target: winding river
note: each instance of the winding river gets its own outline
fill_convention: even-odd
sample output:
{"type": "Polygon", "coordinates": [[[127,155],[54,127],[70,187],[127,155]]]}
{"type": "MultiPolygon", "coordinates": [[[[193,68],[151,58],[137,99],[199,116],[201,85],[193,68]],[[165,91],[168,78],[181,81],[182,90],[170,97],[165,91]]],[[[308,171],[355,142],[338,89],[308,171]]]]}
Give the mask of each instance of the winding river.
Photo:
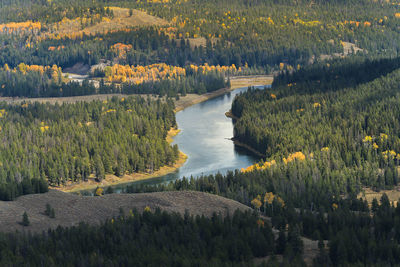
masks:
{"type": "MultiPolygon", "coordinates": [[[[232,102],[236,95],[242,92],[247,91],[247,87],[237,89],[223,95],[189,107],[177,113],[176,118],[180,132],[174,139],[173,143],[178,145],[180,150],[188,156],[186,163],[174,173],[159,177],[135,182],[134,183],[154,184],[163,183],[185,177],[205,175],[220,173],[225,173],[229,170],[233,170],[247,167],[258,161],[259,157],[251,154],[242,148],[235,146],[230,139],[233,135],[233,124],[231,119],[225,116],[225,112],[230,110],[232,102]]],[[[117,192],[127,186],[127,184],[114,187],[117,192]]]]}

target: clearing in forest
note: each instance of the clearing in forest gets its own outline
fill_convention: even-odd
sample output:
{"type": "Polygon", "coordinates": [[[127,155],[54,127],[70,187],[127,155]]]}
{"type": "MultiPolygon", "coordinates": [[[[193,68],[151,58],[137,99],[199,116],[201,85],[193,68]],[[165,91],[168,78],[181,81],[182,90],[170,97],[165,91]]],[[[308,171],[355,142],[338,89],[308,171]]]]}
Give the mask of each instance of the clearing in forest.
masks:
{"type": "Polygon", "coordinates": [[[80,19],[68,20],[70,19],[65,19],[59,23],[55,24],[52,26],[55,31],[52,35],[58,35],[62,36],[71,34],[72,35],[79,35],[82,33],[89,35],[106,32],[121,30],[139,26],[162,26],[170,24],[165,20],[148,14],[142,11],[136,10],[135,9],[131,10],[127,8],[109,7],[109,9],[113,11],[114,17],[111,19],[105,18],[100,22],[82,29],[80,19]]]}
{"type": "MultiPolygon", "coordinates": [[[[193,49],[196,47],[201,47],[199,46],[206,47],[207,43],[207,42],[206,38],[202,37],[198,37],[196,38],[185,38],[184,40],[189,42],[191,49],[193,49]]],[[[211,38],[211,43],[214,45],[218,42],[219,38],[211,38]]],[[[177,45],[179,47],[180,47],[180,43],[181,39],[176,39],[177,45]]]]}
{"type": "Polygon", "coordinates": [[[0,232],[29,231],[39,233],[46,231],[50,228],[54,230],[57,226],[70,227],[79,224],[79,222],[86,222],[92,224],[97,224],[111,218],[119,216],[121,207],[127,216],[130,210],[136,209],[141,212],[146,207],[150,207],[153,212],[157,208],[170,212],[177,212],[184,214],[186,210],[193,215],[203,215],[211,217],[213,213],[220,213],[224,215],[233,214],[236,209],[243,211],[250,209],[250,208],[236,201],[207,193],[187,191],[162,192],[135,194],[111,194],[95,197],[87,197],[75,195],[54,190],[50,190],[48,193],[40,194],[33,194],[22,196],[13,201],[0,201],[0,232]],[[55,211],[55,217],[53,220],[44,214],[46,204],[50,204],[55,211]],[[30,227],[25,227],[20,224],[23,212],[27,212],[30,222],[30,227]]]}
{"type": "Polygon", "coordinates": [[[398,202],[400,198],[400,187],[396,187],[393,189],[389,190],[385,190],[375,191],[370,188],[364,187],[363,192],[359,193],[358,198],[363,198],[361,199],[367,200],[368,204],[371,205],[374,198],[380,201],[380,200],[383,194],[387,195],[390,202],[396,206],[397,206],[398,202]]]}

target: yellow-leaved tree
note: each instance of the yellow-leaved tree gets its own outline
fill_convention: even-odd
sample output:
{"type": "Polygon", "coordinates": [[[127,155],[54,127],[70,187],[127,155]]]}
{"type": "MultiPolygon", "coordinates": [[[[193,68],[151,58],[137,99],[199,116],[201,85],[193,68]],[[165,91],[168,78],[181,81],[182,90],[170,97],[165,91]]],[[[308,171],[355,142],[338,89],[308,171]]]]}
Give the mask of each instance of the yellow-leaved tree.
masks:
{"type": "Polygon", "coordinates": [[[103,195],[103,189],[99,187],[98,187],[95,192],[95,196],[99,196],[103,195]]]}
{"type": "Polygon", "coordinates": [[[253,206],[258,212],[262,204],[260,199],[261,199],[260,195],[259,195],[251,201],[252,206],[253,206]]]}

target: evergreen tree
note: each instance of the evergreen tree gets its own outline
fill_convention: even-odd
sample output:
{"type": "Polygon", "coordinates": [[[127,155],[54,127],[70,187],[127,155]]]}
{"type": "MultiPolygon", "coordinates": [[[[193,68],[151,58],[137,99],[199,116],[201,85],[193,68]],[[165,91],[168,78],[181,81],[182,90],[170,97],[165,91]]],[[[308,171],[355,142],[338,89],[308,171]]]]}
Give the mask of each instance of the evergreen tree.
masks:
{"type": "Polygon", "coordinates": [[[25,211],[22,217],[22,225],[25,226],[29,226],[30,224],[29,217],[28,219],[28,215],[25,211]]]}

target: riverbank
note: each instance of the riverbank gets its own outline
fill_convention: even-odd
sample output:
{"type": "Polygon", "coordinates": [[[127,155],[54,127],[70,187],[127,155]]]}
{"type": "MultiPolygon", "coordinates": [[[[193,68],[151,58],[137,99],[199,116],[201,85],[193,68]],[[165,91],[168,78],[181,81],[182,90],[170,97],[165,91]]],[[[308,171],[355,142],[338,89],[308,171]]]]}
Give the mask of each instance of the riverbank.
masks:
{"type": "Polygon", "coordinates": [[[188,94],[185,96],[180,97],[180,99],[175,101],[175,110],[173,111],[178,112],[183,110],[186,108],[191,106],[208,100],[219,96],[229,92],[233,90],[234,89],[226,88],[222,88],[220,89],[215,91],[200,95],[194,94],[188,94]]]}
{"type": "MultiPolygon", "coordinates": [[[[267,156],[263,154],[256,150],[250,146],[246,144],[241,142],[234,138],[231,138],[231,139],[235,145],[241,147],[254,154],[260,157],[264,158],[267,156]]],[[[234,115],[233,114],[230,109],[229,111],[225,113],[225,116],[232,119],[233,120],[238,120],[239,118],[234,115]]]]}
{"type": "MultiPolygon", "coordinates": [[[[139,181],[154,178],[166,175],[172,173],[176,171],[183,166],[187,159],[187,155],[180,151],[179,157],[176,163],[172,165],[168,166],[163,166],[158,170],[152,173],[140,173],[126,174],[122,177],[118,177],[114,175],[106,175],[106,178],[99,182],[96,181],[95,177],[90,177],[87,182],[72,183],[57,187],[50,187],[50,189],[60,190],[59,191],[72,193],[82,191],[94,190],[98,187],[106,187],[119,185],[139,181]]],[[[180,131],[179,129],[171,128],[167,135],[166,139],[168,143],[172,143],[173,137],[177,135],[180,131]]]]}
{"type": "MultiPolygon", "coordinates": [[[[230,77],[231,84],[231,88],[224,88],[201,95],[193,94],[188,94],[185,96],[181,96],[179,100],[175,100],[175,112],[180,111],[192,105],[200,103],[219,96],[239,88],[253,86],[270,85],[273,81],[273,75],[255,75],[253,76],[236,76],[230,77]]],[[[86,95],[82,96],[60,97],[29,98],[23,97],[0,97],[0,102],[4,101],[9,104],[20,104],[26,102],[34,102],[56,104],[69,103],[99,101],[107,100],[113,97],[120,97],[118,98],[133,96],[149,97],[153,100],[159,99],[157,96],[145,94],[136,94],[132,95],[118,94],[108,94],[86,95]]],[[[161,99],[165,100],[165,97],[161,99]]]]}
{"type": "Polygon", "coordinates": [[[215,98],[229,92],[239,88],[251,86],[257,86],[268,85],[272,84],[273,80],[273,75],[257,75],[255,76],[236,76],[230,78],[231,84],[231,88],[224,88],[211,92],[202,95],[192,94],[188,94],[175,101],[175,112],[178,112],[190,106],[206,101],[210,99],[215,98]]]}
{"type": "MultiPolygon", "coordinates": [[[[232,77],[231,80],[231,86],[233,83],[233,87],[240,87],[238,88],[249,86],[256,86],[254,83],[256,82],[261,82],[265,83],[262,85],[265,85],[272,84],[273,80],[273,76],[269,76],[255,76],[247,77],[247,79],[243,79],[242,77],[232,77]],[[248,83],[252,83],[254,84],[250,84],[248,83]]],[[[234,138],[232,138],[233,143],[237,146],[241,147],[254,154],[260,157],[261,157],[265,158],[266,156],[250,146],[237,140],[234,138]]],[[[230,110],[225,113],[225,116],[234,120],[238,120],[239,118],[234,115],[231,110],[230,110]]]]}
{"type": "Polygon", "coordinates": [[[234,120],[238,120],[239,118],[234,115],[230,109],[229,111],[225,112],[225,116],[234,120]]]}
{"type": "Polygon", "coordinates": [[[266,156],[250,146],[246,144],[241,142],[234,138],[231,138],[231,139],[235,145],[241,147],[254,154],[260,157],[265,158],[266,156]]]}

